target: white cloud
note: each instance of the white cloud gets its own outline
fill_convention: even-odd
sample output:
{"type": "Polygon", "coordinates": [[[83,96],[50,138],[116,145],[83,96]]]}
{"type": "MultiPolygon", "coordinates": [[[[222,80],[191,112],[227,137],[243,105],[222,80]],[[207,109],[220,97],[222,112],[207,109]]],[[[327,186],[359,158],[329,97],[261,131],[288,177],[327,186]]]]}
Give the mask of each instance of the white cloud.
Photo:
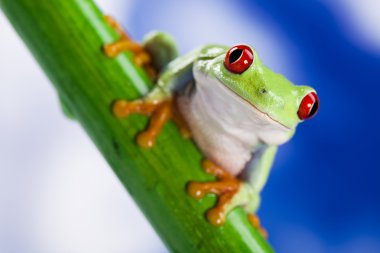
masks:
{"type": "Polygon", "coordinates": [[[376,0],[323,0],[331,9],[338,19],[344,31],[350,39],[365,49],[380,53],[380,1],[376,0]]]}

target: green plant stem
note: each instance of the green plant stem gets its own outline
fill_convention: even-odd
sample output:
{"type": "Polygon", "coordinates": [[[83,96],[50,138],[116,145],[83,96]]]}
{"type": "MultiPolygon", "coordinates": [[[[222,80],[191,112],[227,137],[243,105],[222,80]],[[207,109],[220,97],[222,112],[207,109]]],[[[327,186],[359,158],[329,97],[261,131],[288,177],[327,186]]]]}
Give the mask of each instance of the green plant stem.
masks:
{"type": "Polygon", "coordinates": [[[239,208],[231,212],[225,225],[219,228],[211,226],[204,218],[205,211],[215,203],[216,197],[209,196],[199,202],[192,199],[185,193],[185,185],[190,180],[209,180],[213,178],[204,173],[200,166],[202,155],[191,141],[182,139],[176,127],[171,123],[167,124],[158,139],[157,145],[152,150],[145,150],[138,147],[134,140],[135,135],[144,128],[147,121],[146,117],[134,115],[125,120],[119,120],[113,117],[110,111],[110,104],[117,98],[135,99],[150,90],[151,84],[146,74],[131,63],[131,54],[124,53],[115,59],[107,58],[101,51],[102,44],[114,41],[118,35],[105,23],[102,14],[91,0],[43,0],[39,1],[25,0],[0,0],[0,6],[49,77],[61,97],[70,111],[84,128],[165,243],[172,252],[256,252],[272,252],[271,248],[255,229],[251,227],[243,210],[239,208]]]}

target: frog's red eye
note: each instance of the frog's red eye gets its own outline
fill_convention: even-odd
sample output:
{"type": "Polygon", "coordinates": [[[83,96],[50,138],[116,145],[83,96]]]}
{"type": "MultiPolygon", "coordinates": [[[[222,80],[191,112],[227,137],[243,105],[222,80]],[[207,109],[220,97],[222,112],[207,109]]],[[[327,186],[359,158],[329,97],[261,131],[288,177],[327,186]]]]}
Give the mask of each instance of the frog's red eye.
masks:
{"type": "Polygon", "coordinates": [[[224,63],[225,67],[231,72],[239,74],[243,73],[244,71],[248,69],[251,64],[252,64],[254,59],[254,55],[251,48],[245,45],[237,45],[229,49],[226,55],[224,63]]]}
{"type": "Polygon", "coordinates": [[[316,115],[317,112],[319,108],[319,99],[316,93],[314,92],[310,92],[303,98],[299,107],[298,113],[298,117],[302,120],[310,119],[311,118],[316,115]]]}

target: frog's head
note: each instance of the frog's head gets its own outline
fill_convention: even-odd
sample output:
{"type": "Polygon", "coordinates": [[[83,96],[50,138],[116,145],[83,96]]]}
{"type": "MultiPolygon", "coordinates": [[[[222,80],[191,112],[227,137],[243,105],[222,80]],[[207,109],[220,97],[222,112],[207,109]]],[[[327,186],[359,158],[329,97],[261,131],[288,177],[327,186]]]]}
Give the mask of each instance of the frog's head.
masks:
{"type": "Polygon", "coordinates": [[[297,86],[292,83],[283,76],[272,71],[263,64],[255,51],[251,47],[244,45],[237,45],[224,52],[210,61],[207,72],[216,78],[231,90],[244,100],[251,104],[255,108],[287,128],[294,129],[298,123],[311,118],[317,113],[319,105],[319,100],[314,89],[307,86],[297,86]]]}

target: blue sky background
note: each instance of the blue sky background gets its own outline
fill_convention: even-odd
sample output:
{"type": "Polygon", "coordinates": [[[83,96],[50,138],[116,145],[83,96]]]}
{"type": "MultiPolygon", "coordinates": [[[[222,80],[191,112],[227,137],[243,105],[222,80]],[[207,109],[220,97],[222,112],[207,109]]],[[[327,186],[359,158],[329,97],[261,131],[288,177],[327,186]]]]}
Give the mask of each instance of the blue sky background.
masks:
{"type": "MultiPolygon", "coordinates": [[[[300,125],[293,140],[281,147],[268,183],[263,193],[262,204],[259,213],[263,223],[270,233],[270,242],[278,252],[290,253],[321,252],[348,253],[352,252],[371,253],[380,252],[380,181],[378,97],[380,90],[380,3],[375,0],[306,0],[283,1],[277,0],[255,1],[242,0],[232,1],[210,0],[176,1],[172,0],[154,1],[98,0],[103,9],[117,18],[126,27],[133,37],[139,40],[150,30],[157,29],[173,34],[182,54],[202,44],[215,43],[230,45],[248,43],[256,48],[264,62],[272,69],[283,74],[295,83],[313,86],[319,94],[321,106],[318,116],[300,125]]],[[[8,70],[0,73],[0,83],[12,83],[3,86],[0,96],[0,141],[0,252],[167,252],[164,247],[84,133],[75,123],[65,120],[60,111],[54,90],[4,18],[0,15],[0,67],[8,70]],[[12,107],[12,113],[5,109],[12,107]],[[47,121],[51,124],[40,124],[47,121]]]]}

